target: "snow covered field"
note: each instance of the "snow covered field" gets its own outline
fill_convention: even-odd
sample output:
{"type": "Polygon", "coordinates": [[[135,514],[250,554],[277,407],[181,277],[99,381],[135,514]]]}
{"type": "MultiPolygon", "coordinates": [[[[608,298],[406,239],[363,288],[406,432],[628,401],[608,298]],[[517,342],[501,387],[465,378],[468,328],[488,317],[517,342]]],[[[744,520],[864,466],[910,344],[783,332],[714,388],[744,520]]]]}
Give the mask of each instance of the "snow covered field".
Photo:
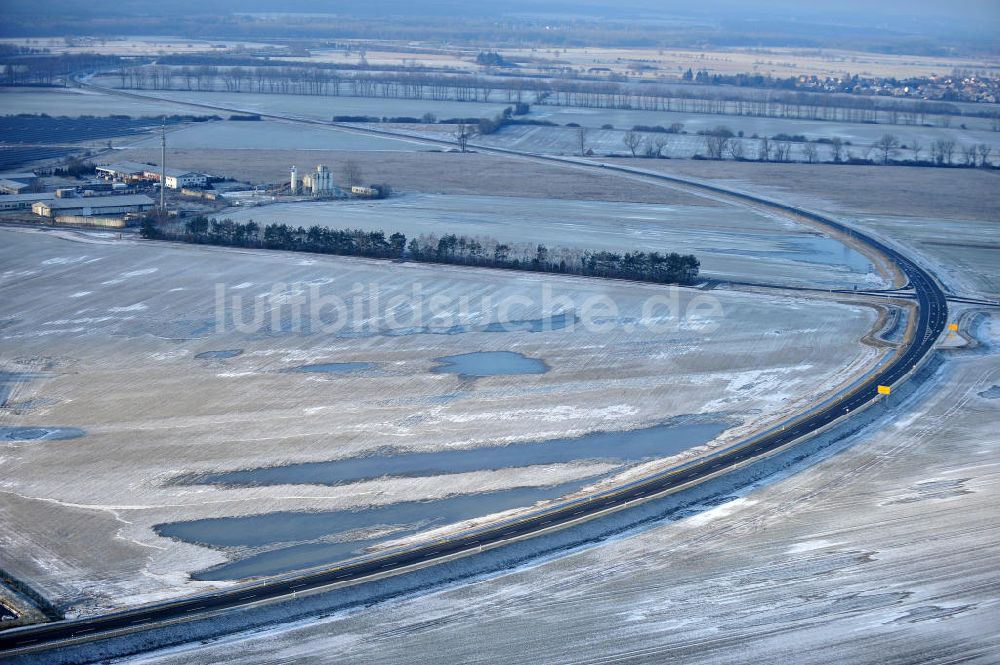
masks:
{"type": "MultiPolygon", "coordinates": [[[[191,102],[225,106],[253,112],[284,115],[300,118],[328,121],[334,116],[358,116],[391,117],[406,116],[420,118],[426,113],[433,113],[440,119],[457,117],[464,118],[492,117],[511,104],[498,101],[489,103],[442,100],[424,100],[273,94],[185,91],[137,91],[141,94],[184,103],[191,102]]],[[[115,85],[112,81],[99,81],[101,85],[115,85]]]]}
{"type": "Polygon", "coordinates": [[[876,287],[883,283],[867,257],[837,241],[806,229],[785,219],[749,209],[731,206],[656,205],[585,201],[549,200],[487,196],[448,196],[420,194],[373,202],[285,203],[219,214],[234,220],[321,226],[402,232],[408,236],[452,233],[493,238],[501,242],[598,250],[694,253],[702,262],[703,277],[814,286],[824,288],[876,287]]]}
{"type": "MultiPolygon", "coordinates": [[[[896,135],[903,146],[922,145],[920,159],[929,159],[930,146],[936,139],[952,139],[959,146],[986,144],[1000,150],[1000,134],[990,130],[988,119],[979,118],[956,118],[951,128],[835,122],[688,113],[598,109],[534,105],[526,118],[558,123],[559,127],[531,126],[512,126],[476,140],[486,145],[549,154],[579,154],[577,130],[563,126],[570,122],[588,128],[587,147],[598,154],[629,153],[622,141],[624,132],[636,125],[665,126],[681,122],[686,134],[662,135],[668,142],[663,154],[676,158],[688,158],[697,153],[705,154],[704,140],[696,132],[724,125],[747,136],[802,135],[812,140],[837,137],[852,144],[846,148],[856,157],[865,157],[869,147],[887,132],[896,135]]],[[[182,113],[209,114],[213,111],[188,104],[210,104],[252,112],[284,115],[313,120],[330,121],[333,116],[419,117],[432,112],[438,119],[494,117],[510,104],[500,101],[489,103],[349,97],[184,91],[137,91],[147,99],[114,96],[72,89],[47,90],[16,88],[0,91],[0,106],[8,113],[47,113],[51,115],[105,115],[121,113],[137,116],[182,113]]],[[[318,142],[314,145],[301,145],[305,134],[271,123],[263,123],[240,132],[228,128],[215,135],[216,125],[195,128],[177,135],[181,148],[204,141],[204,148],[251,148],[255,149],[314,148],[355,149],[347,135],[314,133],[318,142]]],[[[449,139],[455,128],[451,125],[404,125],[392,126],[393,130],[421,136],[449,139]]],[[[745,154],[752,158],[757,148],[757,140],[744,139],[745,154]]],[[[792,144],[791,159],[805,160],[801,144],[792,144]]],[[[387,138],[384,145],[360,149],[409,149],[403,141],[390,148],[387,138]]],[[[908,148],[897,151],[897,159],[912,159],[913,153],[908,148]]],[[[828,147],[819,145],[819,159],[830,160],[828,147]]],[[[114,80],[102,80],[102,84],[116,86],[114,80]]],[[[956,152],[955,161],[961,162],[961,155],[956,152]]]]}
{"type": "Polygon", "coordinates": [[[989,391],[1000,382],[1000,323],[995,316],[978,328],[978,338],[989,347],[952,355],[935,381],[924,387],[890,423],[858,435],[850,448],[786,479],[700,513],[564,557],[458,587],[278,629],[150,655],[136,661],[147,664],[235,662],[252,664],[266,658],[284,663],[329,662],[349,663],[654,662],[733,664],[751,662],[829,663],[831,658],[851,663],[909,663],[994,662],[998,649],[1000,530],[995,507],[1000,495],[1000,445],[995,432],[997,401],[989,391]]]}
{"type": "MultiPolygon", "coordinates": [[[[202,150],[225,149],[260,150],[297,150],[301,151],[336,150],[411,151],[438,147],[415,140],[386,138],[327,128],[273,121],[248,122],[242,121],[193,124],[171,132],[168,138],[171,149],[197,149],[202,150]]],[[[131,144],[132,148],[157,148],[160,144],[157,136],[131,144]]]]}
{"type": "Polygon", "coordinates": [[[0,107],[4,114],[39,114],[43,113],[53,116],[76,116],[83,115],[106,116],[114,114],[126,114],[135,117],[191,113],[209,115],[207,112],[199,113],[189,107],[183,107],[173,103],[150,99],[148,100],[110,96],[106,94],[71,88],[37,88],[13,87],[0,89],[0,107]]]}
{"type": "MultiPolygon", "coordinates": [[[[426,662],[646,662],[715,663],[775,662],[826,663],[831,659],[854,663],[993,662],[998,651],[1000,528],[995,508],[1000,495],[1000,441],[994,428],[1000,411],[1000,322],[995,311],[957,305],[951,317],[978,347],[944,352],[939,373],[895,412],[845,443],[842,451],[768,486],[738,494],[719,506],[606,544],[478,582],[263,633],[149,656],[142,663],[208,663],[223,656],[234,662],[254,662],[264,655],[291,664],[323,658],[347,663],[421,662],[416,655],[431,654],[426,662]]],[[[887,171],[689,163],[681,170],[692,176],[826,210],[876,232],[915,255],[958,294],[996,297],[996,197],[988,174],[902,170],[887,171]]]]}
{"type": "MultiPolygon", "coordinates": [[[[802,135],[810,140],[840,138],[846,142],[844,156],[880,160],[882,155],[870,148],[885,134],[894,134],[899,140],[901,147],[893,152],[893,159],[903,161],[913,159],[913,145],[920,145],[920,160],[931,159],[930,146],[938,139],[954,140],[958,146],[953,157],[954,164],[962,164],[961,147],[987,144],[995,153],[1000,143],[1000,134],[972,123],[967,129],[840,123],[786,119],[769,119],[718,115],[636,111],[605,112],[589,109],[536,106],[529,118],[555,121],[561,125],[575,123],[586,128],[585,146],[596,155],[629,155],[630,151],[623,141],[626,132],[636,125],[669,126],[675,122],[683,123],[685,134],[638,132],[643,138],[661,139],[665,142],[662,156],[670,158],[688,159],[696,155],[707,155],[705,140],[697,131],[709,131],[721,125],[735,133],[743,131],[745,138],[732,140],[741,142],[746,160],[756,159],[759,142],[753,135],[772,137],[777,134],[802,135]],[[604,128],[604,124],[612,124],[613,128],[604,128]]],[[[512,125],[490,135],[475,137],[474,142],[481,145],[543,154],[580,155],[579,129],[573,127],[555,126],[512,125]]],[[[390,125],[364,124],[375,129],[390,127],[394,131],[417,136],[449,140],[454,131],[453,126],[404,124],[390,125]]],[[[791,143],[789,160],[805,162],[804,143],[791,143]]],[[[829,146],[817,144],[817,160],[823,162],[832,162],[829,146]]],[[[644,154],[641,145],[636,154],[644,154]]],[[[728,150],[724,157],[731,159],[728,150]]]]}
{"type": "MultiPolygon", "coordinates": [[[[390,449],[409,452],[463,449],[645,427],[676,417],[722,418],[734,425],[709,444],[715,447],[815,400],[816,385],[831,393],[877,359],[882,351],[859,343],[877,318],[872,307],[776,296],[666,289],[658,286],[292,254],[118,241],[113,234],[44,233],[4,229],[2,242],[0,370],[16,376],[0,416],[2,427],[81,428],[82,438],[6,441],[0,449],[0,567],[28,580],[71,614],[84,614],[210,586],[187,579],[190,573],[262,551],[260,546],[211,549],[156,536],[154,525],[273,512],[389,506],[403,502],[577,483],[621,470],[621,464],[587,459],[426,477],[400,477],[330,486],[309,484],[238,487],[174,483],[181,475],[344,458],[390,449]],[[481,351],[513,351],[544,362],[547,372],[471,379],[434,371],[438,358],[481,351]],[[324,297],[344,297],[347,327],[320,331],[315,317],[298,330],[290,303],[315,288],[324,297]],[[523,322],[544,318],[558,307],[585,319],[595,299],[613,302],[618,313],[599,307],[595,324],[535,332],[523,324],[508,333],[482,327],[498,317],[523,322]],[[406,316],[418,285],[426,302],[473,303],[459,318],[429,315],[419,327],[406,316]],[[369,362],[378,369],[334,375],[286,370],[328,362],[369,362]],[[678,321],[644,307],[651,297],[677,296],[678,321]],[[217,326],[217,283],[225,297],[224,331],[217,326]],[[251,325],[253,302],[262,302],[263,327],[251,325]],[[488,298],[497,308],[474,307],[488,298]]],[[[329,308],[318,321],[334,325],[329,308]]],[[[699,454],[696,448],[671,459],[699,454]]]]}
{"type": "MultiPolygon", "coordinates": [[[[800,165],[687,162],[661,162],[642,160],[638,167],[719,184],[727,188],[755,193],[828,213],[905,249],[907,254],[919,257],[950,290],[962,296],[1000,300],[1000,233],[997,228],[996,211],[1000,209],[1000,190],[994,186],[996,177],[990,172],[920,168],[836,167],[800,165]]],[[[618,160],[622,165],[637,166],[635,160],[618,160]]]]}

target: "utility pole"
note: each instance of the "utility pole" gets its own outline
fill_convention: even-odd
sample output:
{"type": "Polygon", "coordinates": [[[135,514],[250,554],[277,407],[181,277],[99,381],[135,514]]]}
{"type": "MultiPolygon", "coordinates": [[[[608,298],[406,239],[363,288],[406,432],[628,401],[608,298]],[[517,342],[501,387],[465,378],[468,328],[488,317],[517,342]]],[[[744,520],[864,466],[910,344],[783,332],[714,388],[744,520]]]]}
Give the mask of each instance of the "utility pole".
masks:
{"type": "Polygon", "coordinates": [[[161,217],[165,216],[165,170],[166,148],[165,125],[165,116],[161,127],[161,153],[160,206],[160,215],[161,217]]]}

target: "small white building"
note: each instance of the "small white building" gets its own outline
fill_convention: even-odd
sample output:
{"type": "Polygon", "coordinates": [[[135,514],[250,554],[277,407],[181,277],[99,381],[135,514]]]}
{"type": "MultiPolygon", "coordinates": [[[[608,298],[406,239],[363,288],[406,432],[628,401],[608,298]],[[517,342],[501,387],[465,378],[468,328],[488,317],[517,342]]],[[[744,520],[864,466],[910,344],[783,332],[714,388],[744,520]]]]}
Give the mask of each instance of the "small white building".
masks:
{"type": "Polygon", "coordinates": [[[46,200],[37,202],[32,205],[32,210],[34,214],[44,217],[52,218],[65,215],[80,216],[122,215],[127,213],[142,212],[152,209],[155,201],[144,195],[126,195],[122,196],[90,197],[46,200]]]}
{"type": "Polygon", "coordinates": [[[374,198],[378,197],[380,193],[377,187],[371,186],[355,185],[351,187],[351,194],[360,198],[374,198]]]}
{"type": "MultiPolygon", "coordinates": [[[[207,185],[207,176],[204,174],[166,167],[165,172],[166,188],[178,190],[187,187],[203,187],[207,185]]],[[[143,176],[146,181],[159,182],[160,178],[160,169],[154,166],[146,169],[143,176]]]]}
{"type": "Polygon", "coordinates": [[[199,188],[207,186],[208,182],[208,177],[204,174],[167,168],[165,179],[167,188],[177,190],[184,188],[199,188]]]}

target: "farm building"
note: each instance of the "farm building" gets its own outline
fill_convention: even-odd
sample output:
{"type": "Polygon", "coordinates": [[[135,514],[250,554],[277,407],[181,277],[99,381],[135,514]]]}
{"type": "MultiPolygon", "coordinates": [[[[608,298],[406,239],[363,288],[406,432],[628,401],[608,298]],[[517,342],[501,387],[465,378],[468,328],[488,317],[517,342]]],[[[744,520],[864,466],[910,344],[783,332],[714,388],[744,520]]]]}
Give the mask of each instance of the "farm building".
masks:
{"type": "MultiPolygon", "coordinates": [[[[121,162],[96,167],[98,174],[106,179],[114,180],[128,183],[142,181],[159,182],[161,177],[160,166],[130,162],[121,162]]],[[[165,171],[166,187],[172,189],[180,189],[186,187],[203,187],[207,185],[207,175],[168,167],[165,171]]]]}
{"type": "Polygon", "coordinates": [[[36,173],[32,172],[2,172],[0,175],[0,179],[22,182],[22,183],[29,184],[38,177],[36,173]]]}
{"type": "Polygon", "coordinates": [[[27,192],[32,184],[37,178],[36,174],[32,172],[5,172],[0,174],[0,193],[5,194],[19,194],[27,192]]]}
{"type": "Polygon", "coordinates": [[[45,193],[29,193],[0,196],[0,210],[8,210],[27,209],[32,207],[34,203],[41,201],[55,200],[55,195],[52,191],[45,193]]]}
{"type": "Polygon", "coordinates": [[[153,200],[144,195],[129,195],[125,196],[92,197],[61,199],[54,199],[46,201],[38,201],[31,206],[34,214],[49,218],[66,215],[82,216],[107,215],[117,215],[136,212],[141,212],[151,209],[154,205],[153,200]]]}
{"type": "Polygon", "coordinates": [[[20,194],[29,189],[30,185],[26,183],[15,180],[12,180],[4,178],[0,178],[0,193],[5,194],[20,194]]]}
{"type": "MultiPolygon", "coordinates": [[[[207,185],[207,176],[203,174],[166,167],[165,171],[166,187],[170,189],[181,189],[187,187],[203,187],[207,185]]],[[[144,172],[143,179],[153,182],[160,182],[160,167],[148,166],[144,172]]]]}
{"type": "Polygon", "coordinates": [[[363,186],[355,185],[351,187],[351,191],[354,196],[362,198],[377,198],[380,193],[377,187],[371,186],[363,186]]]}
{"type": "Polygon", "coordinates": [[[194,187],[205,187],[207,184],[207,175],[193,172],[189,172],[168,168],[166,171],[166,184],[167,188],[178,190],[178,189],[194,187]]]}
{"type": "Polygon", "coordinates": [[[145,179],[145,174],[147,170],[154,168],[149,165],[130,162],[122,162],[118,163],[97,166],[96,171],[102,178],[127,182],[136,182],[145,179]]]}

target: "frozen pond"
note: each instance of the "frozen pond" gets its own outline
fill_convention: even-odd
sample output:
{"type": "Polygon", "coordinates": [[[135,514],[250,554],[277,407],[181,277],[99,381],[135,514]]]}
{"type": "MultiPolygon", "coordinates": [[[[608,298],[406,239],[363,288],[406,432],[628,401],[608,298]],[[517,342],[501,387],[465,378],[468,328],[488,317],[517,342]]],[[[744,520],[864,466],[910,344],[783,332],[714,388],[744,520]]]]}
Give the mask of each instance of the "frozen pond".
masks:
{"type": "Polygon", "coordinates": [[[227,359],[237,357],[243,353],[243,349],[231,349],[229,350],[217,350],[201,352],[195,355],[195,359],[227,359]]]}
{"type": "Polygon", "coordinates": [[[85,432],[81,429],[73,427],[18,427],[0,426],[0,441],[44,441],[78,439],[84,436],[85,432]]]}
{"type": "Polygon", "coordinates": [[[1000,399],[1000,385],[994,385],[989,388],[983,391],[978,393],[978,396],[987,399],[1000,399]]]}
{"type": "Polygon", "coordinates": [[[0,371],[0,408],[6,405],[14,389],[18,384],[38,378],[40,375],[33,373],[27,373],[5,372],[0,371]]]}
{"type": "Polygon", "coordinates": [[[251,486],[297,484],[337,485],[386,477],[419,477],[546,464],[565,463],[581,460],[604,460],[619,463],[632,463],[654,458],[668,456],[715,438],[731,425],[720,420],[700,423],[680,424],[671,423],[621,432],[596,432],[579,437],[425,453],[381,454],[323,462],[270,467],[196,476],[182,480],[182,484],[212,484],[228,486],[251,486]]]}
{"type": "Polygon", "coordinates": [[[519,353],[503,351],[477,352],[442,357],[434,359],[442,364],[432,370],[437,373],[448,373],[457,374],[464,377],[479,377],[526,374],[541,374],[547,372],[548,368],[544,362],[538,359],[526,357],[519,353]]]}
{"type": "Polygon", "coordinates": [[[429,501],[409,501],[369,509],[320,512],[279,512],[232,518],[210,519],[158,525],[154,528],[159,535],[218,548],[258,548],[264,551],[195,573],[191,577],[198,580],[236,580],[251,577],[274,575],[315,566],[334,563],[360,555],[366,548],[389,539],[495,512],[508,510],[564,495],[579,489],[589,481],[584,480],[547,487],[528,487],[452,497],[429,501]],[[350,538],[351,533],[364,534],[371,531],[381,532],[379,536],[350,538]]]}
{"type": "Polygon", "coordinates": [[[693,253],[702,262],[702,276],[723,279],[809,284],[832,288],[870,287],[880,283],[866,256],[841,242],[785,220],[740,207],[721,207],[642,204],[614,202],[529,199],[525,198],[453,195],[413,194],[378,202],[282,203],[248,210],[226,211],[225,216],[244,222],[252,219],[260,224],[279,223],[401,232],[409,237],[452,233],[491,238],[501,241],[595,250],[693,253]]]}
{"type": "MultiPolygon", "coordinates": [[[[426,501],[408,501],[367,509],[311,513],[299,512],[271,513],[242,517],[199,520],[156,525],[157,534],[216,548],[269,548],[195,574],[194,579],[217,580],[276,574],[321,564],[331,563],[358,555],[366,547],[416,531],[502,511],[565,495],[595,480],[591,478],[546,487],[509,489],[426,501]]],[[[721,420],[701,423],[669,424],[622,432],[598,432],[575,438],[461,450],[370,456],[337,461],[275,467],[201,476],[183,481],[183,484],[216,484],[228,486],[306,484],[335,485],[391,477],[428,477],[490,469],[497,469],[598,459],[621,464],[668,456],[713,439],[731,425],[721,420]]]]}

